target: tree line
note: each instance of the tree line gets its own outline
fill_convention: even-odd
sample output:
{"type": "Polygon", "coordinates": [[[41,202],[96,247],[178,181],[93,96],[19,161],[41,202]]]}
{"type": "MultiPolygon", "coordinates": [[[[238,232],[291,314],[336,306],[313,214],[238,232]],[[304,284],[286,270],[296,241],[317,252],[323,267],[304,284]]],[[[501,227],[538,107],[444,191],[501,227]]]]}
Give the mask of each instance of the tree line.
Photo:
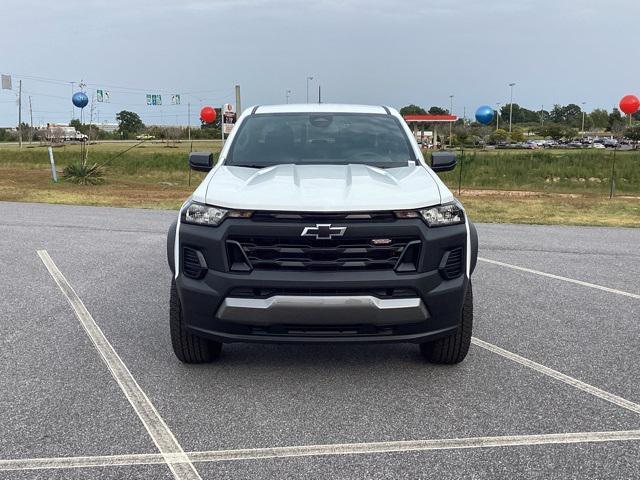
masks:
{"type": "MultiPolygon", "coordinates": [[[[640,141],[640,126],[636,125],[629,126],[629,122],[617,107],[610,111],[600,108],[596,108],[590,112],[584,111],[579,105],[571,103],[566,105],[555,104],[551,110],[530,110],[513,102],[511,113],[511,104],[504,104],[499,110],[495,108],[492,122],[486,126],[480,124],[473,119],[466,121],[459,119],[454,125],[454,134],[457,140],[464,142],[466,138],[478,137],[482,138],[489,137],[489,141],[500,142],[508,141],[517,142],[525,141],[525,132],[533,133],[556,140],[564,139],[569,140],[578,137],[581,131],[590,132],[602,132],[617,136],[624,136],[635,141],[640,141]],[[512,134],[507,131],[511,114],[512,134]]],[[[414,104],[410,104],[400,109],[400,115],[423,114],[448,114],[450,110],[437,106],[432,106],[426,109],[414,104]]],[[[632,120],[640,123],[640,111],[632,115],[632,120]]]]}

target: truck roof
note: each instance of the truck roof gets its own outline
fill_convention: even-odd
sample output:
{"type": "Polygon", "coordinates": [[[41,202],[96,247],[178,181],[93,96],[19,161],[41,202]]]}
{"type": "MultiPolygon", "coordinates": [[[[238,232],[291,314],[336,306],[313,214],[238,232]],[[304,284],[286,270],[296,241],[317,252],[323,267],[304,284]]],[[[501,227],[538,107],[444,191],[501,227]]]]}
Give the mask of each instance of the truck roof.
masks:
{"type": "Polygon", "coordinates": [[[251,108],[253,114],[289,113],[355,113],[378,114],[386,114],[390,112],[386,107],[380,106],[341,104],[325,104],[309,103],[307,104],[292,104],[270,105],[261,105],[251,108]]]}

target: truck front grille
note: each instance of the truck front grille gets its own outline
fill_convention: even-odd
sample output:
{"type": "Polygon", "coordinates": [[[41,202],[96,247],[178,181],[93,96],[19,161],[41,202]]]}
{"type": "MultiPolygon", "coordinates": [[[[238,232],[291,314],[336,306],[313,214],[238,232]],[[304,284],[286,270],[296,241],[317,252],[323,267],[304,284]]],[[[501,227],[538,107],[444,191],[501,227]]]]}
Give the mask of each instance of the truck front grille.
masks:
{"type": "Polygon", "coordinates": [[[239,237],[234,236],[229,238],[227,245],[228,251],[239,245],[253,269],[270,270],[331,270],[335,271],[350,270],[391,270],[396,266],[405,249],[411,241],[413,246],[418,239],[414,237],[389,237],[390,243],[386,245],[373,245],[370,238],[344,238],[328,240],[322,240],[300,237],[279,237],[261,236],[239,237]]]}

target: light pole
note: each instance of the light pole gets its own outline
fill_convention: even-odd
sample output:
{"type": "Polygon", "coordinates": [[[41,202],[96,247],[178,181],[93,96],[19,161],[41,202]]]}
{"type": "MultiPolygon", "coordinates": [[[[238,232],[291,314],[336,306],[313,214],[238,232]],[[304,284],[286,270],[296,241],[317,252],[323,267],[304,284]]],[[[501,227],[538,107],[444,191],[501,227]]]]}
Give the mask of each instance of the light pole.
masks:
{"type": "Polygon", "coordinates": [[[309,103],[309,82],[315,77],[311,76],[307,76],[306,81],[306,103],[309,103]]]}
{"type": "Polygon", "coordinates": [[[544,124],[544,106],[542,103],[541,107],[540,118],[541,122],[541,126],[545,125],[544,124]]]}
{"type": "Polygon", "coordinates": [[[292,91],[288,89],[287,91],[286,89],[286,101],[287,105],[289,103],[289,99],[291,92],[292,91]]]}
{"type": "Polygon", "coordinates": [[[500,129],[499,128],[499,125],[500,109],[501,102],[497,102],[496,104],[497,108],[496,113],[496,130],[500,129]]]}
{"type": "Polygon", "coordinates": [[[517,84],[513,83],[509,83],[510,89],[510,104],[509,123],[509,133],[513,132],[512,131],[512,125],[513,97],[513,87],[517,84]]]}
{"type": "MultiPolygon", "coordinates": [[[[453,121],[450,121],[449,124],[450,124],[449,139],[449,145],[451,148],[452,144],[452,127],[453,121]]],[[[449,96],[450,100],[450,107],[449,114],[452,115],[453,115],[453,101],[454,95],[451,95],[449,96]]]]}
{"type": "Polygon", "coordinates": [[[584,107],[586,103],[587,102],[581,102],[582,108],[582,136],[584,139],[585,131],[585,111],[584,107]]]}

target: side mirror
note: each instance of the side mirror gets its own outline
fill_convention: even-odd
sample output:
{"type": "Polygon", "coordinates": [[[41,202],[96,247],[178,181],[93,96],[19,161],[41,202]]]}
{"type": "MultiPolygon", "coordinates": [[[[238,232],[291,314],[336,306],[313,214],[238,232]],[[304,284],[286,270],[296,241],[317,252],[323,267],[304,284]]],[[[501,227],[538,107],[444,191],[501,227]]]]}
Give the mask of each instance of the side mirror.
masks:
{"type": "Polygon", "coordinates": [[[189,165],[192,170],[198,171],[202,171],[207,172],[211,170],[213,166],[213,154],[210,152],[191,152],[189,155],[189,165]]]}
{"type": "Polygon", "coordinates": [[[449,171],[454,169],[457,163],[456,155],[455,152],[449,152],[445,151],[443,152],[433,152],[431,156],[431,166],[432,170],[436,172],[440,172],[449,171]]]}

